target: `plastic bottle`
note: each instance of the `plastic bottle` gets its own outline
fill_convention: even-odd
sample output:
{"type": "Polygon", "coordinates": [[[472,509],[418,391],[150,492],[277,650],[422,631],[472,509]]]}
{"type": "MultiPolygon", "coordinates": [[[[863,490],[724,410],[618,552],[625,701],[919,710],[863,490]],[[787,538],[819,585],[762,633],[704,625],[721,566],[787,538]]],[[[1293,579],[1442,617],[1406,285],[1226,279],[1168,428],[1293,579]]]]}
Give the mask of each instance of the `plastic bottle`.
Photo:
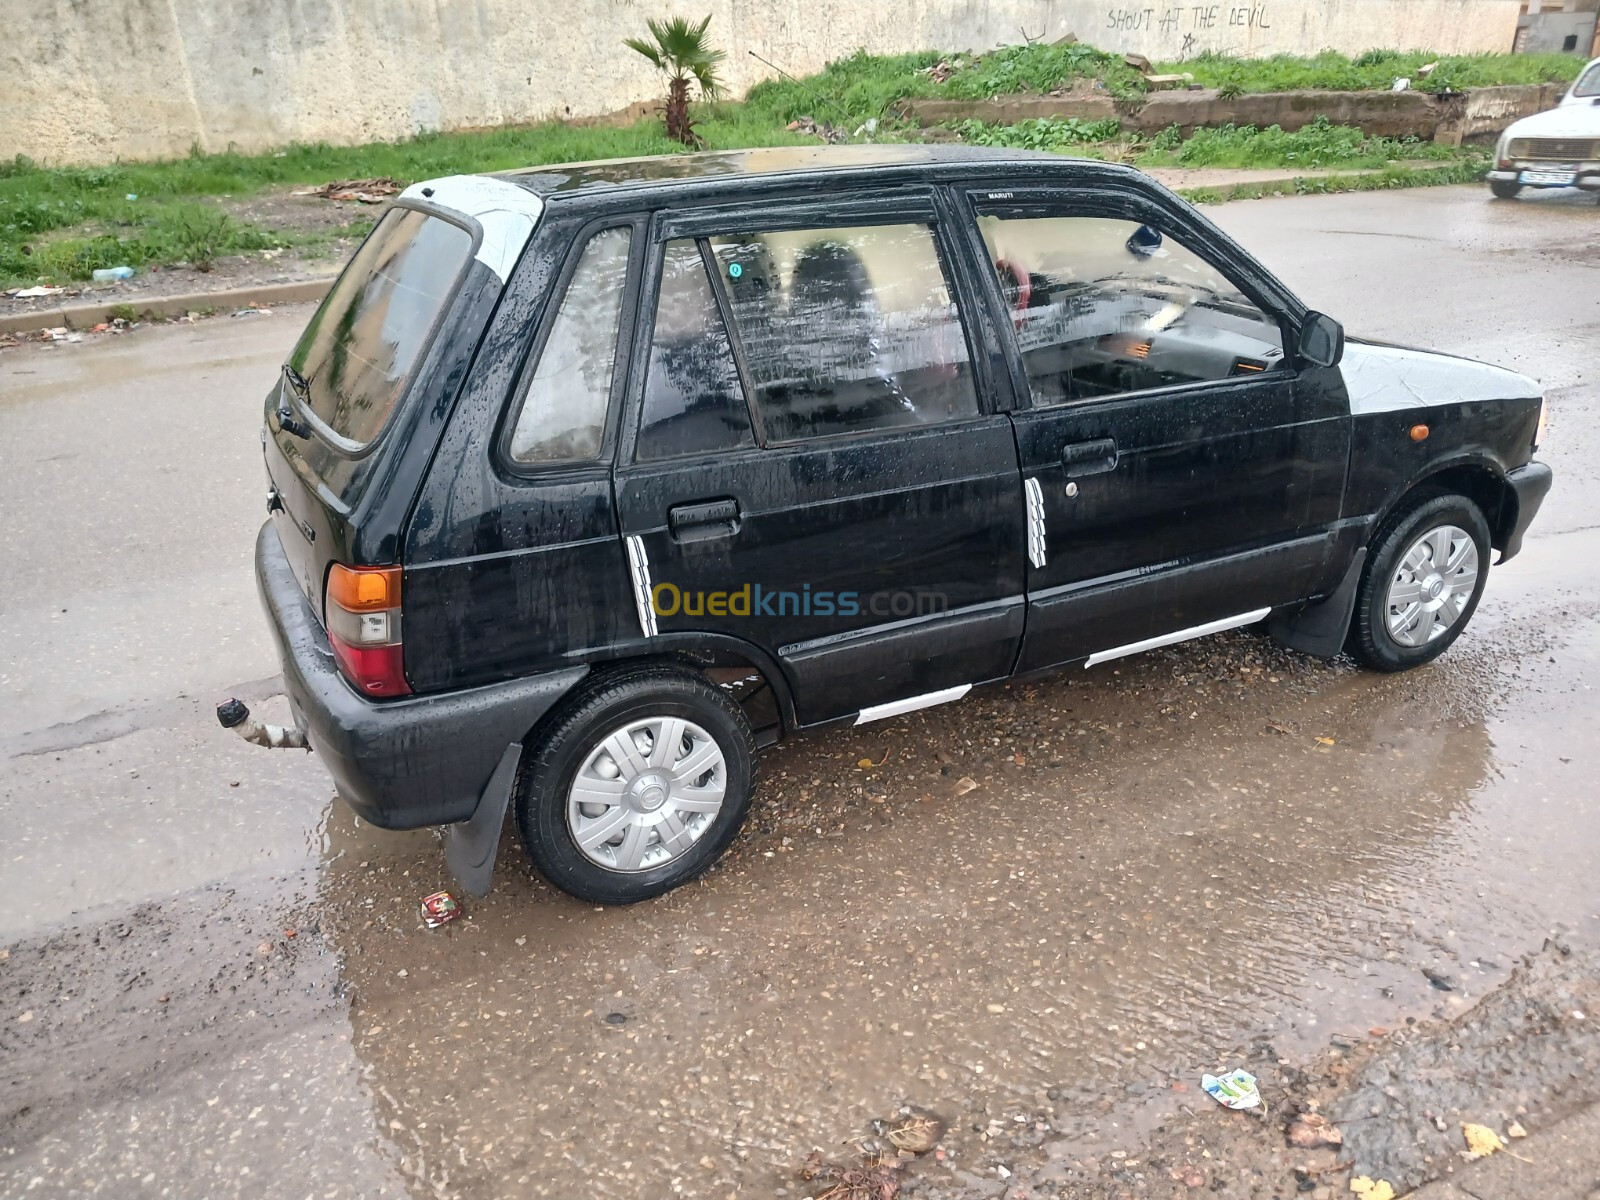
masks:
{"type": "Polygon", "coordinates": [[[127,280],[135,274],[135,269],[129,266],[119,266],[114,268],[104,269],[97,269],[93,271],[93,282],[97,284],[107,284],[127,280]]]}

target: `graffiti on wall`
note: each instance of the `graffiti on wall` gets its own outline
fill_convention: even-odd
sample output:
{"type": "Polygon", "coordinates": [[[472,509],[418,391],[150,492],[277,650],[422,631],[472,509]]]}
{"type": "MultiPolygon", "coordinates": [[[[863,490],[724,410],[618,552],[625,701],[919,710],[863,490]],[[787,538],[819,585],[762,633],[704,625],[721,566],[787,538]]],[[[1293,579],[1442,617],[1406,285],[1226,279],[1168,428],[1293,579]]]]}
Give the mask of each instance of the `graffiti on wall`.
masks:
{"type": "Polygon", "coordinates": [[[1217,3],[1108,8],[1104,28],[1117,33],[1153,35],[1164,44],[1169,44],[1180,59],[1194,52],[1201,41],[1210,49],[1244,48],[1251,33],[1272,29],[1268,3],[1239,3],[1235,0],[1217,3]]]}

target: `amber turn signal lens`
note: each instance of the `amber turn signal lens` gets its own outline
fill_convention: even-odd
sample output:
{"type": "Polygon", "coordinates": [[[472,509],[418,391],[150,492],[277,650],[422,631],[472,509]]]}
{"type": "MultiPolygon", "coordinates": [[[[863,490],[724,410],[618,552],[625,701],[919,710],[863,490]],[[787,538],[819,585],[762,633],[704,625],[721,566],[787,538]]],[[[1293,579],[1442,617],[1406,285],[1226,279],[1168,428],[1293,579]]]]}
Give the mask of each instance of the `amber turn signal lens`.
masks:
{"type": "Polygon", "coordinates": [[[351,612],[376,611],[400,607],[401,568],[351,568],[336,564],[331,567],[327,590],[327,600],[351,612]]]}
{"type": "Polygon", "coordinates": [[[1416,424],[1411,427],[1410,432],[1410,438],[1415,442],[1420,442],[1424,440],[1428,437],[1430,432],[1429,427],[1425,424],[1416,424]]]}

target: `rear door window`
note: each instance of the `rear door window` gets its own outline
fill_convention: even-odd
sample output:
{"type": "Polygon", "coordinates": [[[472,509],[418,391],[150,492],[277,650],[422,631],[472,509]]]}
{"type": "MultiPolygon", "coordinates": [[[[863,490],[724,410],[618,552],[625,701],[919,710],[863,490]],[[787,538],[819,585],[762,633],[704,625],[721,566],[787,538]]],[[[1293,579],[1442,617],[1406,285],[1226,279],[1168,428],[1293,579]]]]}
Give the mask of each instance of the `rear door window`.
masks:
{"type": "Polygon", "coordinates": [[[827,435],[930,424],[978,413],[967,345],[931,227],[921,223],[748,233],[711,238],[710,244],[729,302],[768,442],[779,443],[827,435]]]}
{"type": "Polygon", "coordinates": [[[312,415],[339,440],[355,448],[365,447],[382,431],[421,358],[433,331],[473,254],[473,237],[465,228],[414,209],[395,208],[386,213],[357,252],[308,325],[288,362],[310,383],[309,408],[312,415]]]}
{"type": "Polygon", "coordinates": [[[693,239],[678,239],[666,245],[646,379],[643,412],[636,456],[641,461],[752,446],[755,440],[726,329],[710,284],[699,246],[693,239]]]}

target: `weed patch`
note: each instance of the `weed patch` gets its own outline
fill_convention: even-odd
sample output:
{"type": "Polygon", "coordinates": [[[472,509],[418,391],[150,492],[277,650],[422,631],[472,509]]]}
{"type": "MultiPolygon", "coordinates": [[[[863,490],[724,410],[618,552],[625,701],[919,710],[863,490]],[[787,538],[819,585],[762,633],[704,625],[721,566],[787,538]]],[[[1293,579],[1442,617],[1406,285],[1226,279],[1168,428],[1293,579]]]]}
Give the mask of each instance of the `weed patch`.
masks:
{"type": "Polygon", "coordinates": [[[1462,153],[1454,148],[1410,138],[1370,137],[1357,127],[1333,124],[1321,116],[1311,124],[1291,133],[1275,125],[1262,129],[1252,126],[1228,126],[1197,130],[1185,141],[1175,128],[1162,132],[1136,161],[1143,167],[1204,167],[1247,168],[1295,167],[1318,168],[1333,166],[1376,167],[1403,160],[1452,160],[1462,153]]]}
{"type": "Polygon", "coordinates": [[[1114,119],[1088,121],[1077,118],[1038,118],[1023,120],[1011,125],[987,123],[979,120],[964,121],[953,127],[968,144],[1035,150],[1053,151],[1112,141],[1120,132],[1119,122],[1114,119]]]}
{"type": "Polygon", "coordinates": [[[1276,55],[1262,58],[1242,58],[1211,52],[1180,62],[1162,64],[1159,70],[1192,73],[1197,84],[1218,89],[1225,95],[1300,90],[1388,90],[1396,78],[1409,78],[1414,89],[1434,92],[1510,84],[1571,83],[1583,66],[1582,59],[1560,54],[1488,54],[1444,57],[1425,51],[1406,52],[1375,50],[1353,57],[1328,50],[1313,56],[1276,55]],[[1438,63],[1425,77],[1417,72],[1428,63],[1438,63]]]}

